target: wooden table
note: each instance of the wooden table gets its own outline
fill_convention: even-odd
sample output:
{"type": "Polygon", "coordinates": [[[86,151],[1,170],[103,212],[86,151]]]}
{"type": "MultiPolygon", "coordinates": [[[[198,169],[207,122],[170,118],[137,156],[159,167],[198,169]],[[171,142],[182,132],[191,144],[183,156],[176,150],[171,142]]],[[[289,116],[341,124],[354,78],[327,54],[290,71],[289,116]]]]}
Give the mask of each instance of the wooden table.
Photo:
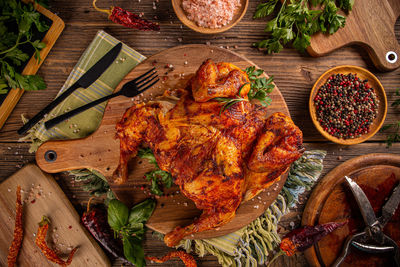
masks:
{"type": "MultiPolygon", "coordinates": [[[[161,33],[144,32],[123,28],[107,20],[105,14],[97,12],[93,9],[89,0],[52,0],[50,9],[59,15],[66,23],[66,28],[40,69],[39,74],[43,76],[49,88],[45,91],[25,93],[6,123],[0,131],[0,180],[8,177],[28,162],[34,161],[34,155],[28,152],[30,144],[18,142],[19,137],[15,131],[22,125],[20,114],[34,115],[53,99],[79,58],[98,30],[103,29],[144,55],[149,56],[163,49],[185,44],[209,44],[230,49],[247,57],[261,67],[270,75],[274,75],[276,82],[283,94],[296,124],[303,130],[306,149],[323,149],[328,151],[323,175],[339,164],[353,157],[373,152],[392,153],[400,153],[400,145],[396,144],[388,149],[385,144],[386,133],[378,133],[368,142],[348,147],[336,145],[328,142],[315,130],[308,113],[308,99],[311,88],[316,79],[329,68],[344,64],[358,65],[367,68],[379,78],[385,88],[389,103],[393,103],[395,90],[400,87],[400,69],[387,73],[381,73],[373,66],[366,53],[358,47],[347,47],[321,58],[313,58],[307,55],[300,55],[296,50],[285,48],[280,54],[268,55],[250,46],[253,43],[260,40],[264,37],[265,20],[253,20],[252,16],[259,1],[251,1],[246,15],[237,26],[225,33],[213,35],[201,35],[183,26],[174,14],[170,1],[166,0],[155,1],[156,9],[153,9],[153,1],[139,1],[122,0],[108,1],[102,0],[98,1],[98,7],[107,7],[113,4],[138,12],[143,12],[147,18],[159,21],[161,25],[161,33]]],[[[72,184],[68,176],[60,173],[58,181],[77,210],[81,211],[88,198],[88,194],[72,184]]],[[[145,252],[151,255],[163,255],[170,249],[147,233],[145,244],[145,252]]],[[[293,221],[296,227],[300,222],[301,212],[306,200],[304,195],[296,210],[287,215],[281,223],[283,227],[290,228],[289,222],[293,221]]],[[[305,266],[306,262],[302,254],[291,258],[282,257],[273,266],[305,266]]],[[[219,266],[216,258],[212,256],[197,259],[200,266],[219,266]]],[[[399,111],[389,106],[386,123],[393,123],[400,119],[399,111]]],[[[162,266],[183,266],[179,261],[171,261],[162,266]]],[[[395,26],[396,34],[400,40],[400,21],[398,20],[395,26]]],[[[121,266],[121,262],[116,262],[114,266],[121,266]]]]}

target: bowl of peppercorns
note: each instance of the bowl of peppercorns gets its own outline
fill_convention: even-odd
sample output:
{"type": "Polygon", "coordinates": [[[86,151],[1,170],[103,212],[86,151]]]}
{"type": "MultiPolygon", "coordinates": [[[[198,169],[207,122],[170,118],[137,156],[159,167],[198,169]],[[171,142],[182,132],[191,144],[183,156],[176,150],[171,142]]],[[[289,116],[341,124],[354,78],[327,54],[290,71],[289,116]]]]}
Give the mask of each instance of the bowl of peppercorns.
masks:
{"type": "Polygon", "coordinates": [[[313,122],[318,131],[327,139],[338,144],[349,145],[361,143],[372,137],[381,127],[385,119],[387,111],[387,101],[385,92],[381,83],[372,73],[365,69],[357,66],[344,65],[333,68],[321,75],[314,85],[310,94],[309,105],[310,114],[313,122]]]}

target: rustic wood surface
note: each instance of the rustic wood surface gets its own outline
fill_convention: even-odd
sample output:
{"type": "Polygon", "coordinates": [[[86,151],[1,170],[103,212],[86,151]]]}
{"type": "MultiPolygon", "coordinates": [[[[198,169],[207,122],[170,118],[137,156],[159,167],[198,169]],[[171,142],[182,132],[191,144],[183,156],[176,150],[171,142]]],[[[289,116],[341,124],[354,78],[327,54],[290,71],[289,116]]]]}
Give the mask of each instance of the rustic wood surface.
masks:
{"type": "Polygon", "coordinates": [[[7,255],[10,242],[13,238],[13,231],[15,223],[15,214],[16,190],[18,185],[21,186],[21,199],[23,202],[23,214],[24,236],[19,256],[17,261],[17,265],[23,267],[39,266],[48,267],[55,266],[52,262],[48,261],[35,244],[36,234],[38,230],[38,223],[42,220],[42,216],[47,216],[51,222],[49,226],[48,237],[59,248],[61,253],[67,254],[75,247],[79,247],[73,259],[71,266],[79,267],[84,265],[108,267],[112,265],[106,255],[91,235],[80,222],[80,217],[52,176],[41,171],[39,167],[34,164],[29,164],[0,184],[0,204],[2,208],[0,215],[0,266],[7,266],[7,255]]]}
{"type": "MultiPolygon", "coordinates": [[[[122,96],[111,99],[107,104],[101,124],[95,132],[86,138],[75,140],[63,140],[49,141],[40,146],[36,153],[36,161],[40,168],[49,173],[86,168],[97,170],[107,178],[115,196],[128,205],[132,205],[141,201],[148,196],[139,187],[149,183],[143,179],[144,173],[153,170],[154,166],[143,164],[136,164],[130,168],[128,182],[121,184],[114,183],[113,173],[117,170],[120,157],[120,141],[115,138],[116,132],[115,126],[121,119],[126,110],[132,106],[132,99],[122,96]],[[45,157],[47,151],[52,151],[57,154],[56,160],[48,162],[45,157]]],[[[229,50],[207,45],[184,45],[162,51],[150,57],[127,74],[114,91],[119,91],[124,85],[154,67],[160,78],[160,82],[133,99],[138,102],[147,101],[160,96],[167,90],[175,88],[184,88],[200,66],[207,58],[211,58],[215,63],[224,61],[232,63],[242,69],[256,64],[229,50]],[[166,71],[166,64],[174,66],[173,71],[166,71]]],[[[178,226],[189,225],[200,213],[192,201],[188,201],[183,195],[174,193],[174,196],[160,199],[154,212],[147,225],[151,229],[166,235],[178,226]]],[[[274,181],[268,189],[258,195],[256,202],[252,201],[243,202],[238,209],[234,219],[217,230],[204,231],[187,237],[193,239],[210,238],[225,235],[240,229],[250,223],[262,214],[267,207],[276,199],[286,180],[286,175],[282,175],[281,179],[274,181]],[[254,209],[257,202],[260,208],[254,209]]],[[[267,112],[268,116],[276,112],[281,112],[289,116],[288,108],[277,86],[270,95],[272,102],[267,112]]],[[[180,191],[177,186],[168,191],[173,192],[180,191]]],[[[265,73],[264,78],[269,78],[265,73]]]]}
{"type": "MultiPolygon", "coordinates": [[[[161,33],[141,32],[123,28],[107,20],[105,14],[96,12],[91,6],[91,1],[75,0],[77,1],[57,0],[51,2],[50,9],[58,14],[66,23],[66,28],[39,71],[48,85],[48,90],[24,94],[0,133],[0,180],[10,176],[26,163],[34,161],[34,154],[28,154],[29,143],[20,143],[16,131],[22,124],[20,117],[22,113],[32,116],[50,102],[59,90],[75,64],[98,30],[103,29],[144,55],[150,56],[164,49],[184,44],[209,44],[231,49],[243,55],[264,69],[270,75],[274,75],[276,83],[284,96],[292,117],[296,123],[304,132],[305,145],[307,149],[324,149],[328,151],[323,174],[325,174],[340,163],[359,155],[378,152],[387,153],[400,153],[400,145],[396,144],[388,150],[384,143],[387,133],[378,133],[366,143],[350,146],[340,146],[326,141],[313,126],[308,111],[309,94],[313,84],[320,75],[331,67],[342,65],[356,65],[366,68],[377,76],[385,88],[389,104],[396,98],[394,94],[400,83],[400,69],[386,73],[378,72],[364,50],[355,46],[343,48],[324,57],[313,58],[308,55],[301,55],[294,49],[284,49],[280,54],[268,55],[251,47],[251,44],[265,37],[264,29],[266,20],[253,20],[252,16],[259,1],[250,1],[248,11],[240,23],[225,33],[212,35],[204,35],[195,32],[182,25],[174,13],[170,1],[164,0],[155,3],[156,9],[153,9],[153,1],[140,1],[116,0],[113,4],[139,12],[144,12],[145,17],[152,19],[156,16],[161,25],[161,33]]],[[[60,185],[76,209],[81,212],[89,196],[64,173],[56,176],[60,185]]],[[[281,224],[283,232],[299,225],[307,194],[304,195],[296,209],[285,217],[281,224]]],[[[155,240],[148,231],[145,243],[145,252],[150,255],[164,255],[169,249],[161,241],[155,240]]],[[[291,258],[281,257],[273,266],[308,266],[302,254],[291,258]]],[[[389,105],[386,123],[393,123],[400,119],[399,111],[389,105]]],[[[200,266],[219,266],[216,258],[212,256],[197,259],[200,266]]],[[[400,39],[400,22],[398,19],[394,27],[398,42],[400,39]]],[[[111,1],[99,0],[97,6],[106,7],[112,5],[111,1]]],[[[173,260],[162,266],[183,266],[179,261],[173,260]]],[[[121,266],[121,262],[116,262],[113,266],[121,266]]],[[[154,263],[149,266],[159,266],[154,263]]]]}

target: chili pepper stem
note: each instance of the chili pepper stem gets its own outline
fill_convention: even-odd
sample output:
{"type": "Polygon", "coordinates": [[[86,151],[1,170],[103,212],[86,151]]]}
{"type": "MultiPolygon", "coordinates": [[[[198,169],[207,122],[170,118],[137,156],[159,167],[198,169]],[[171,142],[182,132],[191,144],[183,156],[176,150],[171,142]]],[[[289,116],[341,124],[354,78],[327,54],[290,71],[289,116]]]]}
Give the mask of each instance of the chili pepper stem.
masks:
{"type": "Polygon", "coordinates": [[[90,197],[90,199],[88,201],[87,206],[87,210],[85,211],[89,212],[90,208],[91,201],[96,197],[94,196],[90,197]]]}
{"type": "Polygon", "coordinates": [[[110,16],[112,14],[112,10],[113,8],[112,6],[109,10],[105,9],[101,9],[96,6],[96,4],[97,0],[93,0],[92,4],[95,9],[100,12],[106,13],[110,16]]]}
{"type": "Polygon", "coordinates": [[[269,262],[267,266],[268,267],[270,267],[273,262],[279,257],[286,254],[283,250],[280,250],[269,262]]]}

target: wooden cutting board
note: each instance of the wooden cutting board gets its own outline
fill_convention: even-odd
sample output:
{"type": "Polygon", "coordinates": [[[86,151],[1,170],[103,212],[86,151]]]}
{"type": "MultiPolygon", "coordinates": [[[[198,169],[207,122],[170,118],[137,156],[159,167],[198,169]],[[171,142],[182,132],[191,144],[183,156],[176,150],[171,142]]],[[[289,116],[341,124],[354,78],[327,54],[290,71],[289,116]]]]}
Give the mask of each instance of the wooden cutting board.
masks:
{"type": "MultiPolygon", "coordinates": [[[[349,221],[346,225],[325,237],[314,246],[305,251],[305,255],[311,266],[330,266],[340,254],[344,243],[347,236],[353,233],[361,232],[365,227],[361,214],[353,196],[348,188],[345,184],[344,177],[346,175],[352,178],[363,190],[369,199],[377,217],[380,216],[381,209],[387,199],[391,195],[393,188],[400,182],[400,155],[392,154],[369,154],[349,160],[335,168],[324,177],[317,185],[307,203],[303,214],[302,225],[314,225],[321,224],[333,221],[349,221]]],[[[372,255],[352,249],[350,253],[341,266],[391,266],[391,254],[372,255]]],[[[384,229],[384,232],[393,239],[400,245],[400,210],[399,208],[384,229]]]]}
{"type": "Polygon", "coordinates": [[[71,267],[92,266],[111,266],[110,262],[99,246],[81,224],[79,216],[63,192],[53,178],[49,175],[45,174],[35,165],[28,165],[0,184],[0,266],[7,266],[7,259],[8,249],[13,238],[14,225],[15,221],[15,213],[16,191],[17,185],[21,186],[22,190],[24,237],[21,250],[18,257],[17,266],[24,267],[53,267],[57,265],[49,262],[36,246],[34,242],[39,223],[44,215],[48,216],[51,220],[49,231],[47,236],[47,240],[53,240],[56,248],[60,250],[61,253],[68,254],[71,247],[80,246],[74,256],[71,267]]]}
{"type": "MultiPolygon", "coordinates": [[[[144,173],[152,169],[151,165],[136,159],[131,161],[129,180],[126,184],[120,185],[113,184],[111,177],[118,165],[120,152],[119,145],[119,140],[115,139],[115,125],[121,118],[126,109],[132,106],[135,101],[145,101],[163,93],[166,89],[175,88],[183,88],[189,79],[196,71],[205,59],[210,58],[217,62],[230,62],[244,69],[249,66],[255,66],[254,63],[235,53],[225,49],[203,45],[186,45],[165,50],[152,56],[132,70],[121,82],[115,90],[119,90],[125,83],[142,74],[155,66],[162,81],[145,92],[143,96],[132,99],[120,97],[110,100],[105,110],[102,122],[97,131],[87,138],[67,141],[50,141],[43,144],[36,153],[36,160],[38,164],[44,171],[52,173],[74,169],[87,168],[97,170],[107,178],[115,195],[126,204],[131,205],[148,197],[140,188],[148,183],[143,178],[144,173]],[[172,66],[173,70],[167,66],[172,66]]],[[[194,204],[179,193],[176,186],[167,192],[171,196],[160,198],[155,211],[148,223],[148,227],[162,233],[167,233],[177,226],[190,223],[201,212],[195,208],[194,204]]],[[[270,205],[277,196],[285,181],[284,176],[277,184],[254,200],[242,205],[233,221],[222,227],[217,231],[208,231],[195,235],[190,238],[207,238],[226,234],[239,229],[246,225],[262,214],[265,209],[270,205]]],[[[269,114],[279,111],[288,115],[289,111],[283,98],[277,86],[271,95],[272,104],[269,108],[269,114]]]]}
{"type": "Polygon", "coordinates": [[[376,67],[384,71],[390,71],[400,67],[400,46],[396,38],[394,31],[394,26],[396,21],[400,14],[400,0],[356,0],[352,10],[347,17],[345,27],[338,30],[335,34],[331,35],[318,33],[312,36],[310,45],[307,50],[309,54],[316,57],[325,55],[333,51],[342,47],[355,44],[360,46],[366,50],[376,67]],[[398,58],[395,61],[394,57],[398,58]]]}

